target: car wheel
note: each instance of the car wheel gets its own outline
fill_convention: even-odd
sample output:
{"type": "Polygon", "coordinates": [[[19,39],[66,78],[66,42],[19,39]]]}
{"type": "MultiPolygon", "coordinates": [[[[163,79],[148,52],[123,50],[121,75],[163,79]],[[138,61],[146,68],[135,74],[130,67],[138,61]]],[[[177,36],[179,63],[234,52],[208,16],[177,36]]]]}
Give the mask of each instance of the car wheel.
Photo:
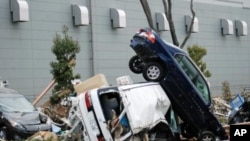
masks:
{"type": "Polygon", "coordinates": [[[129,61],[129,67],[132,72],[137,74],[142,73],[143,67],[143,63],[144,65],[143,61],[139,58],[140,57],[136,55],[132,57],[131,58],[129,61]]]}
{"type": "Polygon", "coordinates": [[[7,132],[5,127],[0,127],[0,139],[3,140],[7,140],[7,132]]]}
{"type": "Polygon", "coordinates": [[[151,62],[147,63],[143,70],[143,76],[145,80],[150,81],[154,81],[156,82],[161,80],[162,78],[163,80],[164,74],[164,70],[163,68],[159,63],[155,62],[151,62]]]}
{"type": "Polygon", "coordinates": [[[212,132],[208,131],[205,131],[201,132],[201,133],[198,138],[198,141],[215,141],[216,140],[215,136],[212,132]]]}

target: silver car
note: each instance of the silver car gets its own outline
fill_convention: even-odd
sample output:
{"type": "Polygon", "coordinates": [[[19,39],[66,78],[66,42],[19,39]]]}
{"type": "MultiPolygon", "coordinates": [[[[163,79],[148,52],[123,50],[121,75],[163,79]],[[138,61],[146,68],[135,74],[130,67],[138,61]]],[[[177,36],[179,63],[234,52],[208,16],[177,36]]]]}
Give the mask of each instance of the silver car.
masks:
{"type": "Polygon", "coordinates": [[[0,89],[0,139],[7,140],[22,140],[30,136],[39,131],[50,131],[52,126],[50,121],[47,116],[40,112],[33,106],[31,102],[26,99],[23,95],[14,90],[2,87],[0,89]]]}

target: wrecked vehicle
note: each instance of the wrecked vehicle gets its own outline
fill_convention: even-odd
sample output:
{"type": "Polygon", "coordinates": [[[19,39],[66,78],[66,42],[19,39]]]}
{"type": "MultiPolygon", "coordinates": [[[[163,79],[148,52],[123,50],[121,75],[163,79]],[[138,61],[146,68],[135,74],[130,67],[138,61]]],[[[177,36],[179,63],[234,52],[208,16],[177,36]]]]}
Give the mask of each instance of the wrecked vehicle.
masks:
{"type": "Polygon", "coordinates": [[[151,29],[147,28],[143,29],[140,29],[133,37],[129,46],[135,51],[136,55],[131,58],[129,62],[129,67],[132,72],[137,73],[142,73],[145,80],[150,81],[155,81],[160,83],[167,95],[171,102],[174,112],[179,116],[182,121],[181,125],[181,134],[185,137],[189,138],[192,137],[196,137],[200,140],[208,140],[215,141],[217,137],[221,140],[227,140],[228,138],[226,133],[224,129],[213,114],[210,111],[211,101],[211,97],[208,83],[202,73],[185,52],[180,48],[161,39],[157,33],[151,29]]]}
{"type": "Polygon", "coordinates": [[[78,117],[79,121],[81,121],[83,127],[81,127],[83,133],[82,135],[85,141],[112,141],[117,140],[124,141],[130,139],[135,141],[144,138],[148,137],[152,141],[161,139],[174,140],[174,135],[167,122],[165,116],[170,108],[170,102],[167,96],[162,88],[159,83],[155,82],[143,82],[145,83],[132,84],[116,86],[111,86],[93,89],[78,95],[77,98],[72,101],[72,107],[69,113],[69,117],[78,117]]]}
{"type": "Polygon", "coordinates": [[[167,73],[168,68],[169,64],[166,62],[170,61],[172,54],[170,53],[180,52],[178,48],[173,46],[169,47],[169,45],[158,37],[156,32],[153,30],[149,28],[144,28],[146,29],[140,29],[133,37],[130,43],[130,46],[135,52],[137,54],[130,58],[129,63],[129,67],[131,71],[137,74],[143,73],[142,74],[145,80],[150,81],[159,81],[163,79],[167,73]]]}
{"type": "Polygon", "coordinates": [[[25,97],[14,90],[2,87],[0,89],[0,139],[5,140],[22,140],[30,136],[39,131],[50,131],[51,129],[51,123],[46,115],[38,111],[25,97]]]}
{"type": "Polygon", "coordinates": [[[230,103],[230,105],[232,108],[232,110],[229,116],[228,120],[228,124],[234,124],[238,123],[249,122],[250,120],[250,100],[248,97],[245,101],[244,98],[240,95],[239,94],[235,96],[230,103]]]}

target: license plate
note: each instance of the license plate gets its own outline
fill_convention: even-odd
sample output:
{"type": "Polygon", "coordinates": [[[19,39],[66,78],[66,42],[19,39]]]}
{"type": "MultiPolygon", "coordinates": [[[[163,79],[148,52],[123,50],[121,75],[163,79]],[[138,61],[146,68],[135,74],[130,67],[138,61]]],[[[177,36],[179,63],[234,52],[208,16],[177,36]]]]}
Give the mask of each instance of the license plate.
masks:
{"type": "Polygon", "coordinates": [[[88,116],[89,122],[93,132],[97,134],[100,134],[98,127],[98,126],[94,117],[93,111],[92,111],[88,113],[88,116]]]}

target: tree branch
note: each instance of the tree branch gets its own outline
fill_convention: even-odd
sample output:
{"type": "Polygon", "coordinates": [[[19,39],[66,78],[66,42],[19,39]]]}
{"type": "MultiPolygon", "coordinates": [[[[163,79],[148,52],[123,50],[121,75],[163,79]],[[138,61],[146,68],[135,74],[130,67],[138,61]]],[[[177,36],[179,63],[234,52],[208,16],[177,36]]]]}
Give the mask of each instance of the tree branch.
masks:
{"type": "Polygon", "coordinates": [[[191,0],[190,3],[190,7],[192,15],[192,20],[190,26],[188,30],[188,32],[180,47],[181,48],[183,48],[187,41],[190,37],[192,32],[194,21],[195,17],[195,13],[193,9],[193,0],[191,0]]]}
{"type": "Polygon", "coordinates": [[[150,8],[148,3],[147,0],[140,0],[142,6],[145,14],[146,15],[149,26],[151,28],[155,30],[152,17],[150,8]]]}
{"type": "Polygon", "coordinates": [[[172,5],[171,0],[167,0],[167,3],[166,0],[162,0],[164,7],[165,14],[167,18],[169,24],[170,30],[171,35],[173,44],[177,46],[179,46],[179,44],[176,34],[174,23],[172,17],[172,5]]]}

